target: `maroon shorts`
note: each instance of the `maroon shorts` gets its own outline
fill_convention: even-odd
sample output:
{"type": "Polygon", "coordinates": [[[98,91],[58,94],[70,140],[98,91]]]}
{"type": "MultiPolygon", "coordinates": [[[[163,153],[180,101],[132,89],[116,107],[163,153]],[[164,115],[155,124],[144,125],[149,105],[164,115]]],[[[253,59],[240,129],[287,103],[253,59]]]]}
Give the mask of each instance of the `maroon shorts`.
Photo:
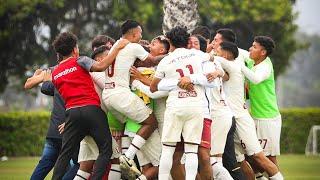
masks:
{"type": "Polygon", "coordinates": [[[200,146],[205,148],[210,149],[211,147],[211,128],[212,120],[210,119],[204,118],[203,128],[201,141],[200,146]]]}

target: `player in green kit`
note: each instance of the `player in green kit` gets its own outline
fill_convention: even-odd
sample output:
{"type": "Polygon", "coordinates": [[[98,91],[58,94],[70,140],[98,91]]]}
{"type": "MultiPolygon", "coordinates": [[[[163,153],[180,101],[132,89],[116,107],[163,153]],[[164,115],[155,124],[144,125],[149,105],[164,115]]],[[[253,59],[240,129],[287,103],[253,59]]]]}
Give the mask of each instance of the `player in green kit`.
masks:
{"type": "Polygon", "coordinates": [[[255,121],[256,126],[257,130],[257,135],[261,145],[265,154],[274,164],[278,165],[277,162],[276,156],[280,155],[280,145],[281,121],[281,117],[277,103],[275,88],[275,83],[273,66],[272,62],[269,57],[269,56],[273,51],[275,47],[275,43],[270,37],[264,36],[256,36],[252,45],[249,51],[251,60],[247,62],[248,68],[244,66],[242,67],[242,71],[248,80],[249,90],[250,107],[250,111],[251,115],[255,121]]]}

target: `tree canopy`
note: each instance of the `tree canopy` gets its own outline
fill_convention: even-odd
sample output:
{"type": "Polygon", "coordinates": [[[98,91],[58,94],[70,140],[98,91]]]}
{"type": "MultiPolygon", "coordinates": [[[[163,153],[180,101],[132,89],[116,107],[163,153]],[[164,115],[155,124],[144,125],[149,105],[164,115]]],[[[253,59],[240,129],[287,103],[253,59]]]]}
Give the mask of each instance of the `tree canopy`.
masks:
{"type": "MultiPolygon", "coordinates": [[[[12,75],[17,75],[24,79],[26,70],[34,69],[36,65],[49,62],[50,65],[54,65],[56,57],[51,46],[51,43],[56,35],[63,31],[71,31],[77,35],[79,39],[79,44],[81,53],[88,54],[90,49],[90,43],[93,37],[99,34],[106,34],[115,38],[119,38],[119,26],[125,19],[135,19],[142,23],[144,28],[144,39],[150,39],[162,32],[163,7],[163,2],[156,0],[138,0],[134,1],[126,0],[119,0],[115,1],[111,0],[53,0],[1,0],[0,11],[0,46],[1,52],[0,83],[0,92],[2,92],[8,82],[8,77],[12,75]]],[[[276,75],[282,72],[289,63],[290,56],[299,46],[293,36],[296,30],[296,26],[293,22],[295,15],[292,11],[292,1],[274,0],[244,0],[240,1],[228,0],[198,0],[198,8],[201,20],[201,24],[206,25],[214,31],[220,27],[229,27],[234,29],[238,37],[238,45],[242,48],[246,49],[251,45],[254,35],[270,35],[276,42],[277,48],[272,58],[274,62],[276,75]]]]}

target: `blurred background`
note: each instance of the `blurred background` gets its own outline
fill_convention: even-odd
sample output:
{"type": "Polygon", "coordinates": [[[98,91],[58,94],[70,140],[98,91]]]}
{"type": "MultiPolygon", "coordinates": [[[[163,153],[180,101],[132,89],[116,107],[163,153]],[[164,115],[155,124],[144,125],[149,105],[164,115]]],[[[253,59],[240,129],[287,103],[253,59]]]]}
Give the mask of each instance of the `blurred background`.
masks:
{"type": "Polygon", "coordinates": [[[320,45],[319,0],[150,0],[0,0],[0,158],[0,179],[28,179],[41,154],[49,121],[52,98],[41,94],[40,87],[25,91],[23,85],[27,78],[33,75],[34,71],[39,68],[46,68],[56,64],[56,56],[52,48],[51,44],[56,35],[69,30],[78,36],[81,55],[90,55],[91,40],[98,34],[109,35],[115,39],[119,38],[119,26],[127,19],[133,19],[139,21],[143,26],[143,39],[149,40],[176,25],[184,25],[191,31],[198,25],[204,25],[209,27],[213,38],[217,29],[225,27],[233,29],[237,36],[237,43],[239,47],[248,50],[252,43],[254,36],[259,35],[271,36],[276,41],[276,49],[271,57],[275,71],[277,94],[283,121],[281,139],[281,145],[280,168],[287,179],[320,179],[320,158],[319,153],[320,143],[320,45]]]}
{"type": "MultiPolygon", "coordinates": [[[[94,36],[101,34],[106,34],[116,39],[119,38],[119,25],[127,19],[135,19],[143,24],[143,38],[150,40],[155,36],[163,33],[163,19],[164,15],[163,6],[165,2],[174,4],[172,0],[163,1],[157,0],[117,0],[113,1],[103,0],[34,0],[30,1],[18,0],[1,0],[0,15],[1,20],[0,31],[1,66],[0,73],[0,111],[27,110],[42,108],[50,105],[49,101],[35,89],[25,92],[22,87],[27,77],[32,75],[35,69],[56,64],[56,57],[51,46],[54,37],[61,32],[71,31],[79,37],[80,52],[85,55],[90,55],[90,43],[94,36]]],[[[277,47],[272,57],[278,82],[277,87],[279,103],[280,107],[304,107],[320,105],[320,90],[319,71],[320,25],[317,20],[319,14],[317,8],[320,4],[318,0],[247,0],[240,1],[228,0],[201,0],[197,1],[189,0],[185,4],[187,11],[198,25],[205,25],[211,29],[213,38],[218,28],[227,27],[234,29],[237,35],[237,42],[240,47],[247,50],[250,46],[255,35],[269,35],[275,40],[277,47]]],[[[178,15],[183,17],[187,14],[178,14],[166,11],[168,19],[179,19],[178,15]]],[[[188,25],[185,19],[181,24],[188,25]]],[[[193,24],[187,27],[192,29],[193,24]]]]}

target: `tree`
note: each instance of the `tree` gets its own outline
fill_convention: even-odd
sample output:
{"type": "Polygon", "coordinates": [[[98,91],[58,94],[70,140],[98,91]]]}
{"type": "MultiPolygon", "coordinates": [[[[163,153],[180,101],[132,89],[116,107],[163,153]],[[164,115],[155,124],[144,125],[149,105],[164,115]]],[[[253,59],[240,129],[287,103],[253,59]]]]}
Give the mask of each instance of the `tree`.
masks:
{"type": "Polygon", "coordinates": [[[48,63],[52,65],[56,64],[56,56],[51,46],[51,44],[56,35],[63,31],[70,31],[77,35],[79,39],[79,44],[82,54],[90,54],[90,43],[93,37],[99,34],[106,34],[115,38],[119,38],[119,24],[129,17],[138,20],[144,25],[144,34],[147,38],[151,38],[148,34],[160,33],[161,25],[160,21],[161,17],[161,1],[150,1],[146,0],[128,1],[124,0],[120,1],[107,0],[57,0],[53,1],[35,0],[31,1],[19,0],[6,0],[1,2],[0,11],[0,18],[1,22],[0,29],[0,46],[1,54],[0,79],[2,83],[0,85],[0,91],[2,93],[8,82],[8,77],[12,75],[16,75],[23,79],[26,71],[34,69],[39,66],[33,67],[38,64],[48,63]]]}
{"type": "Polygon", "coordinates": [[[176,26],[182,26],[187,27],[189,32],[193,30],[199,23],[199,16],[198,11],[197,4],[196,0],[164,0],[164,9],[163,7],[164,13],[163,24],[162,28],[164,33],[176,26]]]}
{"type": "Polygon", "coordinates": [[[291,55],[298,49],[302,47],[297,41],[294,36],[297,29],[297,27],[293,22],[296,16],[292,10],[292,4],[296,1],[284,0],[244,0],[240,1],[228,0],[219,0],[213,1],[203,0],[199,0],[199,10],[202,23],[208,26],[214,31],[220,28],[225,27],[231,28],[237,33],[237,42],[238,46],[244,49],[247,49],[251,46],[254,36],[259,35],[265,35],[270,36],[275,40],[277,48],[271,58],[274,64],[275,74],[276,77],[285,70],[289,63],[291,55]]]}

